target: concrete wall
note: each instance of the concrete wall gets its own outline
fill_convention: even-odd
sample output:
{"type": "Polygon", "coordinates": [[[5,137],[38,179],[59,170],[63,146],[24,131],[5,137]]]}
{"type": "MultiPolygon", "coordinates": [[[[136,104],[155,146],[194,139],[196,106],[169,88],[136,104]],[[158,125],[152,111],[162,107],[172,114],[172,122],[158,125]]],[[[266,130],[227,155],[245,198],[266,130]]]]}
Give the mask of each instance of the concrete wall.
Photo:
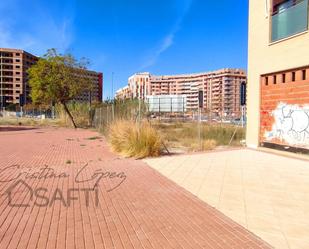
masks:
{"type": "Polygon", "coordinates": [[[271,19],[270,12],[270,0],[250,0],[249,15],[249,40],[248,77],[248,97],[247,116],[248,120],[247,133],[247,145],[250,147],[257,147],[259,143],[260,111],[260,103],[261,99],[260,90],[260,77],[261,75],[279,71],[283,71],[295,68],[309,66],[309,33],[305,32],[275,43],[270,43],[270,23],[271,19]]]}

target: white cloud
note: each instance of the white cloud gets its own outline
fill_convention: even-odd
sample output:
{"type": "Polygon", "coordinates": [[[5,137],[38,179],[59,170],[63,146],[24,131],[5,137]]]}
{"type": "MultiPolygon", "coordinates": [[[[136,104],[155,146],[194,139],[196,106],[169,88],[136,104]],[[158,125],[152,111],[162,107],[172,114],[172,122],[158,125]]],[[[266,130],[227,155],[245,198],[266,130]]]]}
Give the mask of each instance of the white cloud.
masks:
{"type": "Polygon", "coordinates": [[[25,33],[26,34],[17,34],[17,32],[13,32],[10,28],[8,24],[4,24],[3,22],[0,22],[0,35],[1,33],[0,40],[0,47],[9,48],[24,48],[29,47],[34,44],[33,38],[32,36],[25,33]]]}
{"type": "Polygon", "coordinates": [[[7,29],[6,29],[2,23],[0,23],[0,46],[3,47],[7,47],[9,44],[9,42],[11,38],[11,36],[7,29]]]}
{"type": "Polygon", "coordinates": [[[45,53],[48,48],[57,48],[58,50],[63,52],[69,48],[73,41],[73,18],[63,17],[55,17],[49,14],[47,10],[48,8],[42,10],[34,9],[32,13],[27,13],[27,18],[24,22],[25,17],[21,9],[15,8],[13,13],[11,13],[11,18],[7,18],[5,14],[11,6],[2,5],[2,2],[0,5],[0,47],[13,48],[17,48],[29,51],[37,55],[41,55],[45,53]]]}
{"type": "Polygon", "coordinates": [[[155,64],[158,59],[162,53],[172,46],[174,42],[174,40],[175,32],[172,32],[165,37],[161,43],[160,47],[155,51],[153,53],[150,57],[144,64],[141,68],[141,70],[142,70],[155,64]]]}
{"type": "MultiPolygon", "coordinates": [[[[153,51],[148,59],[144,63],[140,69],[141,70],[143,70],[155,64],[161,55],[162,54],[167,50],[174,44],[174,40],[177,33],[181,28],[182,22],[186,15],[189,11],[192,4],[194,0],[182,0],[182,9],[178,18],[174,26],[170,32],[170,33],[165,36],[161,41],[160,46],[155,49],[152,49],[153,51]]],[[[177,2],[178,4],[179,6],[179,2],[177,2]]]]}
{"type": "Polygon", "coordinates": [[[171,46],[173,45],[175,33],[173,32],[171,33],[165,37],[162,44],[160,49],[157,52],[160,54],[164,52],[166,50],[171,46]]]}

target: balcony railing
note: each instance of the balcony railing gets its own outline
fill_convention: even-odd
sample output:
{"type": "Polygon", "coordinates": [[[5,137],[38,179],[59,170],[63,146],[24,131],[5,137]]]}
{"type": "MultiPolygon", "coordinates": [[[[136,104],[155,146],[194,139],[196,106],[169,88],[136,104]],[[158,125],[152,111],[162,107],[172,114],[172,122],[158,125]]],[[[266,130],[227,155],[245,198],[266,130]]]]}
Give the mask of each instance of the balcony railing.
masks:
{"type": "Polygon", "coordinates": [[[308,29],[308,0],[303,0],[293,6],[278,12],[272,16],[272,20],[271,41],[273,42],[292,36],[305,31],[308,29]]]}

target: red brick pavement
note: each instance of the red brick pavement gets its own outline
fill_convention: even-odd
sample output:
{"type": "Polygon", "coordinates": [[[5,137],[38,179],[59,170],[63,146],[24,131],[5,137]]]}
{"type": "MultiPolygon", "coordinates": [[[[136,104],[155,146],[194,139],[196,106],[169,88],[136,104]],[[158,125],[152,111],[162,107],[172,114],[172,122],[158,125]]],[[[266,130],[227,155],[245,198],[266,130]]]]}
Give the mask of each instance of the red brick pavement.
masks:
{"type": "Polygon", "coordinates": [[[129,248],[271,248],[266,243],[219,212],[164,177],[140,161],[119,158],[109,151],[108,147],[102,138],[94,131],[46,128],[44,129],[20,130],[0,129],[0,248],[129,248]],[[30,191],[18,180],[23,180],[36,192],[31,200],[30,191]],[[76,198],[68,206],[68,194],[76,198]],[[105,176],[98,182],[98,188],[94,187],[95,183],[104,172],[105,176]],[[46,176],[47,168],[41,173],[40,169],[47,166],[51,169],[46,176]],[[82,167],[88,163],[87,167],[77,176],[82,167]],[[110,178],[106,177],[109,172],[116,172],[110,178]],[[69,177],[57,177],[63,172],[69,177]],[[86,193],[85,188],[96,189],[86,193]],[[53,168],[56,175],[51,176],[53,168]],[[20,203],[27,206],[15,206],[20,203]],[[121,180],[125,181],[117,187],[121,180]],[[39,192],[44,198],[37,196],[39,192]],[[52,196],[58,197],[57,201],[52,196]],[[73,191],[68,193],[69,188],[73,191]]]}

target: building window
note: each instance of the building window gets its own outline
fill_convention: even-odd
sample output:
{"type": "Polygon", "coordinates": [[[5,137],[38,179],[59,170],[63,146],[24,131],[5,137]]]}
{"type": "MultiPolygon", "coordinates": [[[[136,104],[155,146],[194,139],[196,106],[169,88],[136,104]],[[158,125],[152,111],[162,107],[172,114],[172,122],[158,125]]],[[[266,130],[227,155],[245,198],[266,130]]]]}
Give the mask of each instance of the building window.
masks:
{"type": "Polygon", "coordinates": [[[273,83],[276,84],[277,84],[277,76],[275,74],[273,77],[273,83]]]}
{"type": "Polygon", "coordinates": [[[302,70],[302,80],[306,80],[306,70],[302,70]]]}
{"type": "Polygon", "coordinates": [[[274,42],[297,34],[306,31],[308,28],[308,0],[273,0],[272,16],[271,21],[271,42],[274,42]]]}
{"type": "Polygon", "coordinates": [[[292,81],[294,82],[296,79],[296,72],[292,72],[292,81]]]}
{"type": "Polygon", "coordinates": [[[20,66],[18,65],[16,65],[16,68],[20,68],[20,66]]]}
{"type": "Polygon", "coordinates": [[[265,80],[265,85],[268,86],[268,77],[266,75],[265,80]]]}
{"type": "Polygon", "coordinates": [[[286,74],[282,74],[282,83],[285,83],[286,81],[286,74]]]}

